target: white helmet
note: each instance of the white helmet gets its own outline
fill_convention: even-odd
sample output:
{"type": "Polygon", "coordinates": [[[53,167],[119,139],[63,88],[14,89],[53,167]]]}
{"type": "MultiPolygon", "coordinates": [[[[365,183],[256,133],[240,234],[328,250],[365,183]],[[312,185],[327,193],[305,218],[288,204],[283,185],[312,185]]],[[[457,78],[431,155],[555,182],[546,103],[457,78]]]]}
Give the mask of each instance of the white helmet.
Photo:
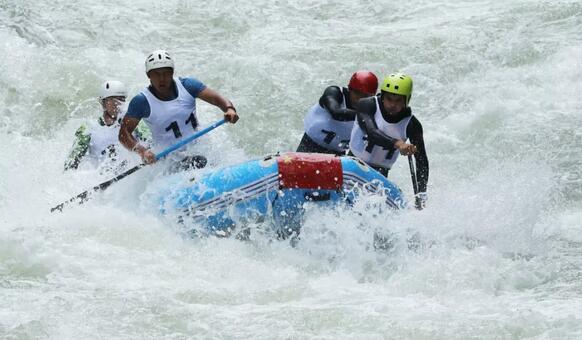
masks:
{"type": "Polygon", "coordinates": [[[102,100],[109,97],[127,97],[127,91],[125,86],[122,82],[115,80],[111,80],[104,82],[101,86],[99,94],[99,99],[102,100]]]}
{"type": "Polygon", "coordinates": [[[147,57],[145,62],[146,74],[151,70],[156,69],[168,67],[174,69],[174,62],[172,58],[168,52],[164,50],[155,50],[147,57]]]}

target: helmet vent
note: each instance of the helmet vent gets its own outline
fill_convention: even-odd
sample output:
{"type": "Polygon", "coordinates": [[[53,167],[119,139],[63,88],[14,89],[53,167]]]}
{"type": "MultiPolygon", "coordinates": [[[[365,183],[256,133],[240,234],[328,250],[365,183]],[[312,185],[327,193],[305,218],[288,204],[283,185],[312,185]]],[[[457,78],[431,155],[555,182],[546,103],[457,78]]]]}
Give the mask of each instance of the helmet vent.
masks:
{"type": "Polygon", "coordinates": [[[156,50],[151,53],[146,60],[145,65],[146,73],[154,69],[164,68],[168,67],[174,69],[174,63],[172,58],[170,54],[163,50],[156,50]]]}
{"type": "Polygon", "coordinates": [[[396,84],[394,87],[395,90],[398,90],[399,88],[398,84],[397,86],[396,84]]]}
{"type": "Polygon", "coordinates": [[[109,89],[110,87],[109,83],[106,84],[106,89],[109,89]]]}

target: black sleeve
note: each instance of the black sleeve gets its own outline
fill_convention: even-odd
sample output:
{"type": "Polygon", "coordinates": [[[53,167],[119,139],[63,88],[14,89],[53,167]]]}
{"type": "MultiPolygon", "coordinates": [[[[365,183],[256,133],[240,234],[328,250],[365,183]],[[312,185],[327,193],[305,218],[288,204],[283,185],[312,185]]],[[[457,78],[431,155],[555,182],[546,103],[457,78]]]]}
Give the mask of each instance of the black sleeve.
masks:
{"type": "Polygon", "coordinates": [[[427,184],[429,176],[429,163],[424,142],[423,135],[423,131],[421,123],[413,116],[407,128],[407,134],[410,140],[411,144],[414,144],[417,148],[417,153],[415,154],[416,164],[416,173],[418,184],[419,192],[426,192],[427,188],[427,184]]]}
{"type": "Polygon", "coordinates": [[[385,133],[378,129],[377,125],[374,119],[376,108],[375,97],[371,97],[360,100],[357,106],[357,117],[359,126],[363,129],[368,139],[368,143],[372,143],[380,146],[394,148],[394,144],[397,140],[385,134],[385,133]]]}
{"type": "Polygon", "coordinates": [[[320,106],[326,109],[330,113],[334,120],[343,121],[350,121],[355,119],[356,115],[356,111],[351,109],[344,108],[344,109],[341,108],[341,104],[343,101],[342,89],[337,86],[329,86],[324,92],[319,101],[320,106]]]}

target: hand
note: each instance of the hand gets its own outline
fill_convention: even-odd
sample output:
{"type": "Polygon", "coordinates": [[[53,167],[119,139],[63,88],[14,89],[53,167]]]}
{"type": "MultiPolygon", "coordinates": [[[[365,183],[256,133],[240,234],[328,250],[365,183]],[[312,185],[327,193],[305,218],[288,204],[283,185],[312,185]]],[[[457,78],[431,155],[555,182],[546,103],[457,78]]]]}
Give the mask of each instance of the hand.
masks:
{"type": "Polygon", "coordinates": [[[232,123],[232,124],[236,123],[239,119],[239,117],[236,112],[231,108],[229,108],[224,114],[224,119],[228,122],[232,123]]]}
{"type": "Polygon", "coordinates": [[[146,164],[152,164],[156,162],[156,157],[154,153],[150,150],[146,150],[141,154],[140,155],[142,159],[142,161],[146,164]]]}
{"type": "Polygon", "coordinates": [[[152,164],[156,162],[156,157],[154,153],[150,150],[141,145],[136,145],[138,146],[134,147],[135,151],[139,154],[142,160],[145,164],[152,164]]]}
{"type": "Polygon", "coordinates": [[[425,208],[426,207],[426,203],[428,199],[428,196],[426,192],[421,192],[415,195],[415,206],[417,210],[421,210],[425,208]]]}
{"type": "Polygon", "coordinates": [[[406,143],[400,140],[393,145],[400,151],[401,154],[406,156],[411,155],[417,152],[417,149],[415,145],[406,143]]]}

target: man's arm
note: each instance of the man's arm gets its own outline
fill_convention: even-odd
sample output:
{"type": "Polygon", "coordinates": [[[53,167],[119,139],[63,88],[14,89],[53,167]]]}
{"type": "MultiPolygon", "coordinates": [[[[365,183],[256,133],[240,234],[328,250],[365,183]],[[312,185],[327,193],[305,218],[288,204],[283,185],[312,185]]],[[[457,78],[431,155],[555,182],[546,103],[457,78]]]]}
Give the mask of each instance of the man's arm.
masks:
{"type": "Polygon", "coordinates": [[[128,149],[133,151],[134,149],[139,143],[135,137],[134,138],[133,132],[136,128],[140,121],[141,120],[137,118],[133,118],[125,116],[122,120],[119,133],[119,139],[120,143],[128,149]]]}
{"type": "Polygon", "coordinates": [[[65,163],[64,170],[77,169],[83,157],[87,154],[91,138],[90,134],[88,133],[85,125],[82,125],[75,133],[76,139],[71,152],[68,157],[65,163]]]}
{"type": "Polygon", "coordinates": [[[225,120],[233,124],[237,122],[239,118],[235,109],[232,103],[217,92],[207,87],[206,86],[198,95],[199,98],[211,104],[220,108],[224,112],[224,116],[225,120]]]}
{"type": "Polygon", "coordinates": [[[147,124],[146,125],[142,119],[138,124],[134,131],[134,135],[140,143],[141,142],[145,142],[146,144],[150,144],[152,140],[152,135],[150,130],[147,124]]]}
{"type": "Polygon", "coordinates": [[[386,134],[378,128],[374,117],[376,110],[376,97],[369,97],[359,101],[357,108],[357,116],[358,124],[366,134],[368,139],[368,143],[372,143],[379,146],[397,149],[404,155],[409,155],[415,153],[417,149],[416,149],[415,145],[407,143],[405,141],[391,137],[386,134]]]}
{"type": "Polygon", "coordinates": [[[372,143],[384,147],[395,148],[395,144],[398,140],[387,135],[378,128],[374,118],[376,108],[375,97],[365,98],[358,103],[357,120],[359,125],[367,136],[368,140],[368,143],[372,143]]]}
{"type": "Polygon", "coordinates": [[[155,162],[155,154],[144,146],[140,144],[138,140],[134,137],[133,133],[143,117],[149,116],[150,112],[150,108],[146,98],[143,94],[139,94],[132,99],[128,107],[128,110],[121,122],[119,134],[119,141],[126,148],[139,154],[142,160],[146,164],[151,164],[155,162]]]}
{"type": "Polygon", "coordinates": [[[343,101],[342,89],[337,86],[329,86],[324,92],[319,101],[320,106],[326,109],[331,115],[334,120],[341,121],[353,121],[356,117],[356,110],[345,108],[340,108],[343,101]]]}
{"type": "Polygon", "coordinates": [[[422,126],[418,120],[413,116],[407,128],[407,134],[412,144],[416,145],[417,151],[415,154],[416,164],[416,173],[418,184],[419,192],[426,192],[429,175],[429,163],[424,142],[423,135],[423,131],[422,126]]]}
{"type": "Polygon", "coordinates": [[[126,148],[139,154],[145,164],[151,164],[156,162],[155,154],[144,146],[140,144],[133,134],[141,119],[129,117],[126,115],[122,120],[120,129],[119,134],[119,139],[120,143],[126,147],[126,148]]]}

